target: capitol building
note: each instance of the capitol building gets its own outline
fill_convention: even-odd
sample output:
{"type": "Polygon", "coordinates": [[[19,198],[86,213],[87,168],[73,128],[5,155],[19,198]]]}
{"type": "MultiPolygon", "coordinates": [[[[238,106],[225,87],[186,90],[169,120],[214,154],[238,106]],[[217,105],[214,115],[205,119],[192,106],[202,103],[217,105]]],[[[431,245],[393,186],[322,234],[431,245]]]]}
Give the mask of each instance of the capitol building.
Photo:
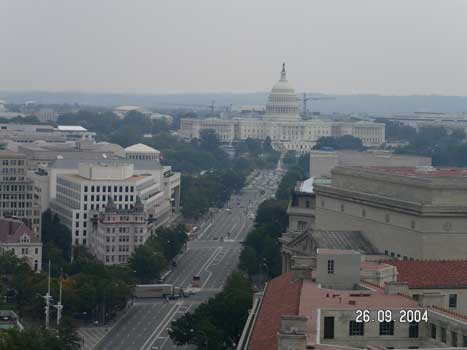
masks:
{"type": "Polygon", "coordinates": [[[288,83],[284,63],[283,65],[280,80],[274,85],[268,98],[265,114],[258,118],[248,117],[235,117],[230,119],[216,118],[199,119],[195,118],[185,118],[181,120],[180,136],[188,140],[199,138],[201,130],[211,129],[215,131],[220,141],[224,143],[231,143],[236,141],[245,140],[249,138],[263,140],[269,137],[274,148],[282,152],[292,150],[302,153],[309,152],[320,137],[332,136],[337,137],[345,135],[351,135],[361,139],[364,146],[378,146],[385,142],[385,125],[380,123],[366,122],[352,122],[328,121],[315,119],[303,120],[299,113],[299,100],[294,90],[288,83]]]}

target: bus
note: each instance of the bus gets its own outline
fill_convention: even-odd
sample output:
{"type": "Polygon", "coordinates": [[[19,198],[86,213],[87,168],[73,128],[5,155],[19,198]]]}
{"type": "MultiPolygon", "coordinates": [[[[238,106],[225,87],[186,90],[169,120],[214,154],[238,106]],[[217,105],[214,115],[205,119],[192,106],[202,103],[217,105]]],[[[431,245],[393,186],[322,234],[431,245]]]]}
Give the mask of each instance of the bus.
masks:
{"type": "Polygon", "coordinates": [[[183,295],[183,290],[179,287],[177,287],[171,284],[152,284],[150,285],[136,285],[133,293],[134,297],[139,298],[177,298],[183,295]]]}

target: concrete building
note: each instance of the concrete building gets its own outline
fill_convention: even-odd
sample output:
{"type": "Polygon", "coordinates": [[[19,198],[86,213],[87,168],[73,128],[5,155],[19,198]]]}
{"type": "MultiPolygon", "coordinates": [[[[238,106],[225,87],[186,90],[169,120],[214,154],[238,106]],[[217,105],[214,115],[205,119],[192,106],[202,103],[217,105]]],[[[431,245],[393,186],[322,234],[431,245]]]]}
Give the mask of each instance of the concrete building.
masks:
{"type": "Polygon", "coordinates": [[[465,259],[467,252],[467,171],[463,169],[439,169],[427,167],[343,167],[337,166],[332,171],[332,184],[315,184],[314,191],[316,196],[315,213],[315,228],[319,230],[343,230],[360,231],[380,252],[392,257],[403,259],[465,259]]]}
{"type": "Polygon", "coordinates": [[[7,150],[0,150],[0,217],[12,217],[23,220],[32,231],[34,235],[40,239],[41,233],[41,209],[38,201],[35,200],[34,195],[33,181],[27,175],[27,162],[26,157],[22,154],[15,153],[7,150]]]}
{"type": "Polygon", "coordinates": [[[152,120],[164,120],[169,124],[173,122],[173,117],[169,115],[148,111],[143,108],[144,107],[136,106],[121,106],[114,108],[113,113],[116,114],[119,118],[123,119],[128,113],[133,111],[136,112],[143,114],[146,118],[148,118],[152,120]]]}
{"type": "Polygon", "coordinates": [[[37,111],[32,112],[32,115],[36,117],[41,123],[53,123],[57,122],[59,114],[60,113],[56,112],[53,108],[40,107],[37,111]]]}
{"type": "Polygon", "coordinates": [[[266,113],[258,118],[234,118],[230,119],[212,118],[203,119],[185,118],[181,120],[180,136],[188,140],[200,137],[200,131],[208,129],[213,129],[222,143],[231,143],[236,141],[245,140],[249,138],[263,140],[269,137],[274,148],[280,151],[294,150],[300,153],[305,153],[310,151],[320,137],[350,135],[360,138],[365,146],[378,146],[385,142],[385,125],[380,123],[366,122],[339,122],[319,120],[303,120],[299,114],[299,101],[293,89],[288,83],[284,64],[280,80],[273,86],[266,105],[266,113]]]}
{"type": "Polygon", "coordinates": [[[34,234],[32,230],[21,220],[0,217],[0,253],[12,252],[19,258],[24,259],[34,271],[40,272],[42,263],[42,244],[38,236],[34,234]]]}
{"type": "Polygon", "coordinates": [[[143,244],[149,236],[145,210],[144,206],[139,197],[137,195],[135,204],[129,209],[120,209],[114,204],[111,196],[109,196],[104,211],[101,211],[92,221],[93,230],[90,247],[92,252],[97,259],[108,265],[127,264],[129,259],[136,247],[143,244]]]}
{"type": "Polygon", "coordinates": [[[46,166],[58,159],[79,159],[94,160],[117,159],[123,159],[125,156],[125,151],[120,145],[103,142],[97,143],[86,141],[60,143],[40,142],[18,145],[18,151],[25,155],[28,160],[29,168],[31,170],[36,170],[41,167],[46,166]]]}
{"type": "Polygon", "coordinates": [[[420,303],[401,293],[396,284],[384,289],[360,281],[360,260],[357,253],[337,250],[318,251],[318,258],[307,269],[299,264],[292,270],[268,282],[263,293],[257,293],[254,298],[252,307],[236,350],[270,350],[342,349],[409,349],[414,348],[429,349],[453,347],[467,347],[467,318],[451,311],[420,303]],[[342,276],[347,283],[342,284],[342,280],[333,277],[340,273],[342,269],[342,276]]]}
{"type": "Polygon", "coordinates": [[[318,178],[323,177],[330,177],[332,169],[337,166],[362,166],[366,167],[373,166],[400,167],[405,167],[432,166],[431,158],[427,157],[400,155],[395,154],[388,151],[376,150],[370,150],[362,152],[346,150],[332,151],[322,151],[312,150],[310,153],[310,177],[318,178]]]}
{"type": "Polygon", "coordinates": [[[148,230],[153,232],[158,225],[157,219],[159,216],[157,204],[164,200],[164,193],[161,189],[157,178],[150,174],[144,174],[138,175],[134,174],[134,165],[129,163],[80,163],[78,167],[78,174],[59,174],[56,178],[56,191],[55,198],[51,198],[51,209],[58,214],[62,222],[72,231],[73,245],[81,244],[88,245],[91,231],[91,219],[98,216],[99,212],[104,210],[110,196],[118,209],[130,210],[135,204],[137,196],[141,198],[147,215],[148,225],[148,230]]]}
{"type": "Polygon", "coordinates": [[[423,127],[443,127],[450,130],[463,129],[467,132],[467,113],[457,114],[429,112],[414,112],[413,114],[403,115],[397,115],[389,117],[379,118],[382,121],[390,121],[398,123],[400,125],[413,127],[418,130],[423,127]]]}
{"type": "Polygon", "coordinates": [[[84,140],[87,141],[95,141],[95,132],[91,132],[80,126],[64,126],[60,125],[56,127],[51,125],[39,124],[0,124],[0,139],[9,140],[19,143],[31,143],[37,141],[55,142],[76,141],[84,140]]]}
{"type": "Polygon", "coordinates": [[[78,174],[79,163],[106,164],[113,164],[116,162],[128,163],[133,165],[133,170],[135,175],[150,175],[154,177],[158,183],[160,190],[165,194],[156,204],[157,209],[156,218],[159,225],[163,225],[174,220],[179,215],[180,203],[180,173],[172,171],[170,166],[162,166],[158,159],[159,151],[155,150],[151,148],[153,154],[157,154],[157,156],[150,156],[145,160],[138,159],[138,153],[128,156],[126,160],[120,160],[104,159],[100,160],[92,159],[86,159],[86,152],[80,157],[75,157],[72,159],[57,159],[51,163],[48,167],[40,167],[33,175],[35,182],[35,186],[41,187],[42,193],[48,193],[47,199],[45,195],[41,200],[45,202],[48,208],[50,200],[56,198],[57,190],[57,176],[61,174],[78,174]]]}

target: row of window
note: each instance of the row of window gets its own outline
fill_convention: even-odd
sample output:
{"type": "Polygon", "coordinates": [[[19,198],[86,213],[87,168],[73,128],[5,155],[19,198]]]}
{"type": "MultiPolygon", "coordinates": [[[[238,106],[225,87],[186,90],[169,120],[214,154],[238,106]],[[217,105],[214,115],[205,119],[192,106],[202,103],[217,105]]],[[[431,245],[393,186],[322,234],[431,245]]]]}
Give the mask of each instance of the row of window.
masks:
{"type": "MultiPolygon", "coordinates": [[[[365,332],[365,323],[363,322],[349,321],[349,336],[363,336],[365,332]]],[[[394,320],[389,322],[383,322],[379,323],[379,336],[394,336],[394,320]]],[[[409,325],[408,333],[409,331],[409,338],[418,338],[419,334],[419,326],[417,322],[412,322],[409,325]]]]}
{"type": "MultiPolygon", "coordinates": [[[[118,233],[130,233],[131,231],[131,227],[119,227],[118,229],[118,233]]],[[[111,227],[107,227],[106,229],[106,233],[108,234],[113,233],[117,233],[117,228],[115,227],[109,228],[111,227]]],[[[144,231],[143,227],[134,227],[133,233],[143,233],[144,231]]]]}
{"type": "Polygon", "coordinates": [[[24,160],[20,160],[12,159],[10,160],[2,160],[2,164],[3,166],[14,165],[23,166],[25,164],[24,160]]]}
{"type": "MultiPolygon", "coordinates": [[[[107,202],[108,198],[106,195],[102,195],[102,197],[99,195],[90,195],[90,197],[87,196],[89,195],[84,195],[84,201],[87,202],[89,198],[91,202],[97,201],[99,202],[100,201],[107,202]]],[[[123,197],[123,195],[114,195],[113,198],[114,201],[123,201],[123,198],[124,198],[125,201],[134,201],[134,197],[135,196],[131,195],[132,196],[126,195],[123,197]]]]}
{"type": "MultiPolygon", "coordinates": [[[[440,330],[439,339],[438,338],[438,333],[437,331],[438,327],[434,324],[430,324],[430,334],[432,339],[441,341],[443,343],[447,343],[447,332],[446,328],[442,327],[439,327],[440,330]]],[[[459,346],[459,341],[457,332],[451,331],[451,346],[455,347],[459,346]]],[[[463,334],[462,339],[462,347],[467,347],[467,336],[463,334]]]]}
{"type": "MultiPolygon", "coordinates": [[[[92,185],[92,186],[85,185],[84,188],[84,192],[94,192],[101,192],[101,189],[103,193],[109,192],[108,193],[112,192],[112,186],[96,186],[92,185]]],[[[113,186],[113,192],[123,192],[123,188],[125,188],[126,193],[130,192],[134,192],[134,186],[113,186]]]]}
{"type": "Polygon", "coordinates": [[[128,262],[128,256],[126,255],[118,255],[116,259],[114,254],[110,256],[106,255],[105,257],[105,261],[106,263],[113,262],[117,261],[121,263],[125,263],[128,262]]]}

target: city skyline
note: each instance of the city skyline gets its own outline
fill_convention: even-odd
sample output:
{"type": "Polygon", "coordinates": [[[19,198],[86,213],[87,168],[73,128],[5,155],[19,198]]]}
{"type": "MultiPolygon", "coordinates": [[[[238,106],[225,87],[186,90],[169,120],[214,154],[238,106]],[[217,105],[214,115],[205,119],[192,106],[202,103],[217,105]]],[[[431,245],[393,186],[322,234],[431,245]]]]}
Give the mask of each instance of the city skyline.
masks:
{"type": "Polygon", "coordinates": [[[463,18],[467,5],[464,1],[413,1],[409,4],[401,1],[381,1],[376,4],[370,1],[294,1],[290,3],[255,1],[222,2],[207,0],[195,3],[183,2],[141,1],[136,4],[121,0],[104,3],[85,1],[65,4],[55,0],[48,1],[48,6],[41,6],[31,0],[7,1],[0,4],[0,45],[7,54],[0,56],[0,91],[72,91],[163,94],[167,93],[240,92],[266,91],[273,81],[272,77],[279,72],[283,61],[287,63],[289,78],[297,90],[331,94],[364,94],[403,95],[420,94],[467,95],[467,88],[461,83],[467,79],[466,47],[463,43],[463,33],[467,32],[467,24],[463,18]]]}

